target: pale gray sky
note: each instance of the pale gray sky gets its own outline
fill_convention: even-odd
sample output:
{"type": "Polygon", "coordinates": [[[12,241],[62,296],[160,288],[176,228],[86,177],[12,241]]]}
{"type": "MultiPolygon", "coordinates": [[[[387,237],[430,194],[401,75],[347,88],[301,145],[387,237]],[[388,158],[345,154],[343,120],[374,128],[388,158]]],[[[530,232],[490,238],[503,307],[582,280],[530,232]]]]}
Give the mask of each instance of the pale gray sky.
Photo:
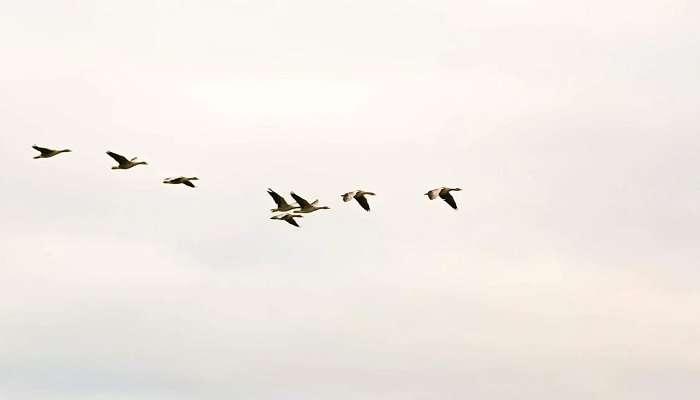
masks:
{"type": "Polygon", "coordinates": [[[3,164],[0,252],[0,397],[17,400],[416,399],[697,399],[700,395],[700,181],[699,177],[700,8],[696,2],[675,0],[499,1],[29,1],[0,6],[0,158],[3,164]],[[333,209],[303,218],[301,230],[270,219],[267,187],[317,198],[333,209]],[[422,194],[441,185],[460,186],[458,213],[422,194]],[[376,191],[371,214],[341,200],[339,194],[358,188],[376,191]],[[150,166],[112,172],[106,150],[144,158],[150,166]],[[74,150],[50,160],[33,160],[33,144],[74,150]],[[173,174],[200,176],[197,190],[159,183],[173,174]]]}

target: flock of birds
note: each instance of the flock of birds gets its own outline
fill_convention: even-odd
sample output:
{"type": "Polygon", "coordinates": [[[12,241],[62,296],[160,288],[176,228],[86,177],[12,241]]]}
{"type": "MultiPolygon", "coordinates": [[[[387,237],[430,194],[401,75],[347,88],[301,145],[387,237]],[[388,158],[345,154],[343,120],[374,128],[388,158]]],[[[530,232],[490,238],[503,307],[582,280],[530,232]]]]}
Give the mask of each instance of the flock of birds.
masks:
{"type": "MultiPolygon", "coordinates": [[[[271,209],[271,212],[280,214],[273,215],[270,219],[284,221],[294,226],[300,227],[295,218],[303,218],[302,214],[306,214],[325,209],[331,209],[326,206],[318,206],[318,200],[310,202],[293,192],[289,193],[296,203],[290,203],[282,196],[268,188],[267,192],[275,202],[276,208],[271,209]]],[[[439,197],[455,210],[458,208],[455,200],[450,192],[462,190],[459,188],[440,187],[429,191],[425,193],[431,201],[439,197]]],[[[367,196],[374,196],[375,193],[362,190],[356,190],[340,195],[345,203],[354,200],[366,211],[371,211],[367,196]]],[[[129,169],[138,165],[149,165],[144,161],[138,161],[137,157],[129,159],[116,153],[107,150],[106,154],[119,163],[111,169],[129,169]]],[[[62,153],[71,152],[70,149],[55,150],[34,145],[32,147],[40,153],[34,159],[50,158],[62,153]]],[[[194,188],[192,181],[198,180],[198,177],[190,177],[181,176],[164,179],[163,184],[181,184],[194,188]]]]}

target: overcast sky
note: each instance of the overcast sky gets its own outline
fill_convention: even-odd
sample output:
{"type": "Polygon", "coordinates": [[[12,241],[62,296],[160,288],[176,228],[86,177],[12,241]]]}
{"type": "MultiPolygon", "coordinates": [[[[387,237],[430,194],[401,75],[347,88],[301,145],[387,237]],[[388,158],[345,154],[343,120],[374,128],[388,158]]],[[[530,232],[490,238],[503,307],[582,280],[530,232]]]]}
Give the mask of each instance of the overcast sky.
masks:
{"type": "Polygon", "coordinates": [[[18,400],[257,400],[614,399],[700,399],[700,114],[700,6],[691,0],[269,1],[51,1],[6,2],[0,8],[0,206],[0,398],[18,400]],[[301,218],[302,229],[270,219],[268,186],[286,195],[291,189],[332,208],[301,218]],[[340,199],[340,194],[359,188],[376,192],[370,214],[340,199]],[[422,194],[440,185],[458,187],[459,212],[422,194]],[[107,149],[150,162],[127,171],[112,171],[107,149]],[[51,159],[33,160],[32,144],[74,150],[51,159]],[[161,184],[163,177],[199,176],[198,189],[161,184]]]}

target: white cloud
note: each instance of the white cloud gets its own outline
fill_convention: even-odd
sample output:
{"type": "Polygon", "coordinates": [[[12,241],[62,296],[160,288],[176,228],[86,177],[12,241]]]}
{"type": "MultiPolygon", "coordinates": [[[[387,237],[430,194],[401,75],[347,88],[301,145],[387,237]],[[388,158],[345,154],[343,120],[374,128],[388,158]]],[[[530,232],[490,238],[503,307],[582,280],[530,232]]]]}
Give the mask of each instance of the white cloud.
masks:
{"type": "Polygon", "coordinates": [[[698,152],[696,14],[685,1],[602,2],[320,2],[99,2],[90,7],[53,2],[42,7],[23,3],[10,5],[0,18],[3,45],[0,152],[3,163],[0,246],[0,397],[19,399],[360,399],[659,398],[695,399],[700,392],[696,290],[700,193],[695,175],[698,152]],[[301,230],[269,219],[267,187],[319,199],[333,209],[303,218],[301,230]],[[421,194],[440,185],[461,186],[458,213],[421,194]],[[358,187],[378,192],[370,214],[340,200],[339,194],[358,187]],[[151,164],[128,171],[111,171],[106,149],[144,158],[151,164]],[[32,160],[31,144],[73,148],[74,152],[50,160],[32,160]],[[197,190],[161,185],[161,178],[180,174],[200,176],[197,190]]]}

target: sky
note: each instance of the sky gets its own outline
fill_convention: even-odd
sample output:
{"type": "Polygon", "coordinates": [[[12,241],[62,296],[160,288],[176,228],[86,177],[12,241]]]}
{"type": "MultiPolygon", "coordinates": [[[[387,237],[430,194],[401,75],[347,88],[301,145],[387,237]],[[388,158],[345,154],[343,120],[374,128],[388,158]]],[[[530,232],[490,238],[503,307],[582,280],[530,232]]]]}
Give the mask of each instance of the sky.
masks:
{"type": "Polygon", "coordinates": [[[688,0],[318,1],[57,1],[3,3],[0,14],[0,187],[0,398],[20,400],[186,400],[253,399],[258,400],[609,399],[697,399],[700,395],[700,182],[699,177],[700,5],[688,0]],[[268,186],[285,195],[291,190],[330,207],[300,219],[301,229],[270,219],[268,186]],[[457,187],[458,212],[422,193],[440,186],[457,187]],[[356,188],[376,192],[369,214],[339,196],[356,188]],[[146,160],[150,165],[114,172],[107,150],[146,160]],[[74,150],[50,159],[34,160],[33,145],[74,150]],[[164,177],[199,176],[196,189],[160,183],[164,177]]]}

